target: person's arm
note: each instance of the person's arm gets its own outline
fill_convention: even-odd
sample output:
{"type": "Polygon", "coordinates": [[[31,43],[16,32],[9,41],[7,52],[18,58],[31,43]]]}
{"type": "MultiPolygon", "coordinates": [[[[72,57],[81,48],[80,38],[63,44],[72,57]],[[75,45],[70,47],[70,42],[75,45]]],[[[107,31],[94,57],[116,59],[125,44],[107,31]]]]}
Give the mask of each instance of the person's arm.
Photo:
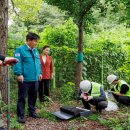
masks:
{"type": "Polygon", "coordinates": [[[14,74],[18,76],[19,76],[23,75],[22,64],[22,58],[20,48],[17,48],[14,54],[14,57],[18,59],[19,61],[14,67],[14,74]]]}
{"type": "MultiPolygon", "coordinates": [[[[40,64],[39,68],[40,66],[40,74],[42,74],[42,66],[41,61],[42,57],[41,59],[41,54],[39,54],[40,64]]],[[[38,51],[38,53],[39,53],[39,52],[38,51]]]]}
{"type": "Polygon", "coordinates": [[[113,92],[114,94],[120,96],[124,96],[127,92],[128,90],[129,92],[129,87],[125,84],[124,83],[121,87],[121,88],[120,92],[113,92]]]}
{"type": "Polygon", "coordinates": [[[106,95],[104,90],[102,86],[100,88],[100,95],[101,93],[100,97],[93,96],[95,97],[92,98],[96,101],[106,101],[106,95]]]}
{"type": "Polygon", "coordinates": [[[77,92],[76,99],[78,100],[82,99],[81,95],[82,93],[80,89],[78,89],[77,92]]]}
{"type": "Polygon", "coordinates": [[[114,92],[114,94],[121,96],[123,96],[129,91],[129,87],[125,84],[124,83],[121,87],[121,88],[120,92],[114,92]]]}
{"type": "Polygon", "coordinates": [[[128,85],[124,84],[121,86],[121,89],[120,93],[122,94],[126,94],[129,90],[129,89],[128,85]]]}
{"type": "Polygon", "coordinates": [[[52,57],[51,58],[51,65],[50,66],[51,78],[53,78],[54,74],[54,63],[52,57]]]}
{"type": "Polygon", "coordinates": [[[3,55],[0,54],[0,66],[3,66],[10,65],[12,66],[15,65],[18,61],[19,60],[13,57],[7,57],[3,55]]]}
{"type": "Polygon", "coordinates": [[[39,81],[43,80],[42,79],[42,69],[41,58],[41,54],[40,56],[40,62],[39,66],[40,70],[39,81]]]}

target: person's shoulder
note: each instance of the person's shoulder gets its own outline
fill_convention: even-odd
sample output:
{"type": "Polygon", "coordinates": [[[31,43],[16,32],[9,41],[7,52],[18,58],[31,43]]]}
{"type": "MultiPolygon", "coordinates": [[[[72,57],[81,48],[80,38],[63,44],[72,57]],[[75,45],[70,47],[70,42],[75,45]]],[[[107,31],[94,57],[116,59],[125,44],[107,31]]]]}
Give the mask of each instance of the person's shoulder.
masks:
{"type": "Polygon", "coordinates": [[[94,85],[102,86],[100,83],[94,82],[90,82],[94,85]]]}
{"type": "Polygon", "coordinates": [[[16,51],[20,51],[23,47],[24,46],[20,46],[16,48],[16,51]]]}
{"type": "Polygon", "coordinates": [[[16,48],[16,49],[20,49],[25,47],[25,43],[24,45],[21,45],[16,48]]]}
{"type": "Polygon", "coordinates": [[[53,57],[49,55],[48,55],[51,59],[53,57]]]}
{"type": "Polygon", "coordinates": [[[48,55],[50,59],[53,59],[52,56],[48,55]]]}
{"type": "MultiPolygon", "coordinates": [[[[52,58],[52,56],[48,55],[45,56],[50,59],[52,58]]],[[[42,55],[42,54],[41,53],[41,55],[42,55]]]]}

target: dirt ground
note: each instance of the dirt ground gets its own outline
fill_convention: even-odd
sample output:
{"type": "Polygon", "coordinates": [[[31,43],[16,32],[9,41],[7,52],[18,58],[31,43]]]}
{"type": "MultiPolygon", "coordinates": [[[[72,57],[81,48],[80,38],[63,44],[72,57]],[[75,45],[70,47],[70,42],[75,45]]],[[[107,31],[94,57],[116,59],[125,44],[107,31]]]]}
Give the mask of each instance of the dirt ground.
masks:
{"type": "MultiPolygon", "coordinates": [[[[30,117],[26,117],[26,123],[24,124],[23,125],[25,129],[26,130],[112,130],[106,126],[103,125],[98,122],[100,121],[95,120],[95,121],[87,119],[87,118],[82,120],[78,117],[75,119],[65,120],[61,120],[57,119],[56,121],[52,121],[46,118],[39,118],[35,119],[30,117]]],[[[108,112],[104,110],[103,110],[102,114],[98,114],[99,116],[100,117],[107,120],[108,119],[111,117],[112,118],[116,118],[118,117],[117,112],[111,111],[112,112],[108,112]]],[[[53,102],[49,103],[49,104],[47,108],[48,111],[53,113],[54,112],[58,111],[62,105],[63,104],[61,104],[57,101],[58,102],[53,102]]],[[[95,114],[97,114],[95,110],[93,109],[95,108],[92,108],[92,112],[95,114]]],[[[41,109],[37,109],[37,114],[40,110],[41,109]]],[[[82,103],[81,105],[80,103],[81,106],[77,105],[80,107],[82,107],[82,103]]],[[[44,102],[43,105],[44,107],[44,102]]],[[[17,130],[16,128],[15,130],[17,130]]]]}
{"type": "MultiPolygon", "coordinates": [[[[28,117],[25,126],[26,130],[111,130],[108,127],[104,126],[96,121],[86,120],[72,120],[74,119],[70,120],[57,120],[56,122],[41,118],[39,119],[35,119],[28,117]]],[[[60,106],[58,102],[54,102],[56,103],[51,103],[49,107],[48,108],[49,111],[54,112],[59,110],[60,106]]],[[[104,112],[103,110],[102,116],[105,116],[106,114],[105,110],[104,112]]]]}

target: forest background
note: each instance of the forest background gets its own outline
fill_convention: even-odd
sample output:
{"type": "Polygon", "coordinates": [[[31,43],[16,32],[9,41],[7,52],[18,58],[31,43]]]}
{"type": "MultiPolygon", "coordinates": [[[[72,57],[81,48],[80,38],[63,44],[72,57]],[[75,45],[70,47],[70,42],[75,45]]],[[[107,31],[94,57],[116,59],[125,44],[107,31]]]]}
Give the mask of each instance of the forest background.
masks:
{"type": "MultiPolygon", "coordinates": [[[[9,13],[8,42],[8,50],[7,52],[8,56],[13,56],[16,48],[24,44],[26,35],[29,31],[37,33],[40,37],[38,49],[41,54],[43,45],[49,45],[51,49],[51,55],[54,59],[55,71],[55,75],[51,83],[51,91],[53,94],[52,99],[49,98],[50,104],[46,103],[43,107],[38,101],[38,109],[40,109],[39,113],[41,117],[46,118],[50,120],[55,120],[54,116],[48,110],[48,105],[52,105],[53,100],[60,100],[61,105],[77,105],[74,100],[76,97],[76,90],[79,88],[75,85],[77,81],[78,74],[77,72],[81,71],[81,73],[78,80],[85,79],[103,84],[105,90],[109,90],[110,86],[107,84],[106,79],[107,75],[112,74],[116,75],[130,84],[130,21],[129,6],[130,4],[128,0],[85,0],[81,1],[71,0],[72,1],[66,0],[62,1],[56,0],[44,0],[46,1],[38,0],[9,0],[9,13]],[[79,61],[78,56],[79,52],[83,53],[83,60],[79,61]],[[82,19],[78,17],[82,14],[83,10],[86,13],[82,19]],[[87,12],[86,11],[84,5],[88,5],[87,12]],[[77,6],[80,2],[84,2],[79,7],[77,6]],[[81,33],[79,32],[80,28],[82,30],[81,33]],[[80,66],[76,67],[79,62],[80,66]]],[[[112,118],[113,114],[106,121],[104,118],[100,118],[97,115],[92,117],[92,119],[97,120],[104,125],[108,126],[110,128],[119,129],[127,129],[129,125],[130,121],[130,117],[119,111],[119,116],[117,112],[116,118],[112,118]],[[117,119],[120,115],[123,117],[124,121],[117,119]]],[[[13,68],[10,68],[11,86],[11,112],[14,113],[16,112],[17,89],[17,80],[13,73],[13,68]]],[[[11,121],[11,128],[23,129],[23,126],[17,123],[16,116],[12,116],[11,121]]],[[[3,108],[7,108],[7,105],[3,104],[3,108]]]]}

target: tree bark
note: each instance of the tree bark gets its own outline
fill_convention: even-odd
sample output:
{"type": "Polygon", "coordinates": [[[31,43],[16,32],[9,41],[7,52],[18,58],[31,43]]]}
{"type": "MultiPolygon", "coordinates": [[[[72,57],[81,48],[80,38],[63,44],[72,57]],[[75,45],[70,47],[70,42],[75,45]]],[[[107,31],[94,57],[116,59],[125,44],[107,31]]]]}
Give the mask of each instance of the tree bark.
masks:
{"type": "MultiPolygon", "coordinates": [[[[4,55],[8,54],[7,53],[7,45],[8,29],[8,0],[0,0],[0,53],[4,55]]],[[[2,95],[4,95],[4,99],[7,99],[7,67],[2,67],[0,70],[0,88],[2,91],[2,95]]]]}
{"type": "MultiPolygon", "coordinates": [[[[79,23],[79,27],[78,25],[79,31],[79,38],[78,49],[78,53],[83,53],[83,20],[80,20],[79,23]]],[[[77,69],[76,74],[76,89],[78,89],[80,81],[81,81],[82,75],[82,62],[77,62],[77,67],[76,71],[77,69]]]]}

